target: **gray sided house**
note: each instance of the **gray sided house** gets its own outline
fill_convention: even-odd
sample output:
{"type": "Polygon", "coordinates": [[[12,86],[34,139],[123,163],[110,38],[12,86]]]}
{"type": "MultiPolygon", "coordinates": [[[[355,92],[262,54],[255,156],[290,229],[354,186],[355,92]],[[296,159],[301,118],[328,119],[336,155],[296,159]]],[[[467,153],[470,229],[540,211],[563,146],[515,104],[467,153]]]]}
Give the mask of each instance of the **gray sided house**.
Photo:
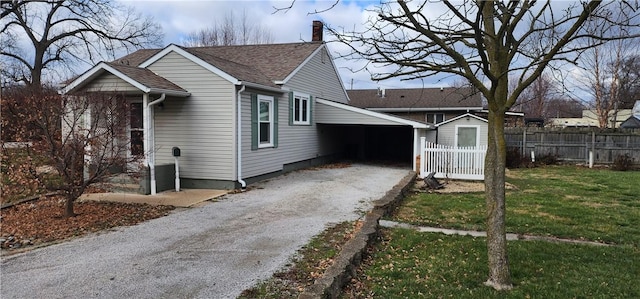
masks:
{"type": "Polygon", "coordinates": [[[413,160],[419,148],[418,141],[432,126],[419,122],[348,106],[349,99],[326,45],[320,39],[311,42],[280,44],[186,48],[172,44],[162,49],[150,49],[140,50],[112,62],[101,62],[68,84],[62,91],[66,94],[93,92],[121,93],[131,108],[130,134],[131,154],[143,156],[151,178],[151,193],[172,188],[174,158],[171,151],[175,146],[180,148],[180,176],[183,188],[236,188],[261,179],[294,169],[321,163],[340,156],[366,157],[372,144],[387,137],[400,138],[403,154],[402,161],[415,164],[413,160]],[[162,176],[169,178],[169,187],[159,181],[162,176]],[[163,174],[167,169],[171,174],[163,174]]]}

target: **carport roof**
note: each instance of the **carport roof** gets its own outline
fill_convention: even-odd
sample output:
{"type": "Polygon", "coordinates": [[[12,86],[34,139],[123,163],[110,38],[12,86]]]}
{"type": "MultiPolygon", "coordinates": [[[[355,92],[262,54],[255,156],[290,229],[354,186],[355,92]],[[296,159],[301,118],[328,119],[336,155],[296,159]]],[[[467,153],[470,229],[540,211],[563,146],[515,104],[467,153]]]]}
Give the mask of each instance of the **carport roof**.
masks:
{"type": "Polygon", "coordinates": [[[410,126],[417,129],[433,129],[434,127],[428,124],[405,119],[391,115],[372,111],[344,104],[322,99],[317,99],[315,108],[316,114],[315,122],[323,124],[339,124],[362,125],[377,125],[400,126],[410,126]]]}

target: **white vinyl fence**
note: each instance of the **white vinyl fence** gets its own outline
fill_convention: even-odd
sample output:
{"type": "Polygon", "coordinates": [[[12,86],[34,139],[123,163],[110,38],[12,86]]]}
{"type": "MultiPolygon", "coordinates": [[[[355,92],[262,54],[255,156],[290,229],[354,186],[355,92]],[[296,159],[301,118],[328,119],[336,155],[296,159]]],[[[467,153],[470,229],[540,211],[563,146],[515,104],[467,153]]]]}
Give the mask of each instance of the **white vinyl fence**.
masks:
{"type": "Polygon", "coordinates": [[[486,150],[486,146],[474,147],[460,147],[448,146],[427,142],[425,138],[421,138],[421,143],[420,176],[423,178],[431,172],[435,172],[435,178],[442,178],[459,179],[470,180],[484,180],[484,170],[486,150]]]}

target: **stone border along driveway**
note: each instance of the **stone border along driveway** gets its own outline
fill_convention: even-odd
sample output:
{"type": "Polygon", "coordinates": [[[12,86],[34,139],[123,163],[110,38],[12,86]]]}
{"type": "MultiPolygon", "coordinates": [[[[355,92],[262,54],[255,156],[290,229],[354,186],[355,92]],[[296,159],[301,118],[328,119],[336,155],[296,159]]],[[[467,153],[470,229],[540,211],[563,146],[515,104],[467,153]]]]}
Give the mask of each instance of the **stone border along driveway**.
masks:
{"type": "MultiPolygon", "coordinates": [[[[1,276],[0,295],[5,298],[235,298],[244,290],[269,277],[285,266],[299,249],[332,224],[359,219],[372,209],[377,198],[394,198],[389,190],[406,177],[409,171],[401,168],[355,164],[350,167],[335,169],[313,169],[294,172],[251,185],[252,191],[228,195],[215,202],[194,208],[179,209],[166,216],[134,226],[123,227],[14,255],[1,257],[1,276]]],[[[368,224],[361,228],[363,232],[375,231],[376,221],[385,211],[376,208],[366,216],[368,224]]]]}
{"type": "Polygon", "coordinates": [[[342,289],[350,280],[355,273],[357,268],[360,264],[367,247],[373,244],[379,238],[379,222],[382,217],[390,214],[401,202],[407,191],[413,184],[417,176],[415,172],[411,172],[389,191],[381,199],[374,201],[374,208],[365,217],[364,222],[360,230],[343,247],[340,253],[336,256],[335,261],[325,272],[323,276],[315,281],[313,285],[307,288],[298,298],[300,299],[323,298],[337,298],[341,293],[342,289]]]}

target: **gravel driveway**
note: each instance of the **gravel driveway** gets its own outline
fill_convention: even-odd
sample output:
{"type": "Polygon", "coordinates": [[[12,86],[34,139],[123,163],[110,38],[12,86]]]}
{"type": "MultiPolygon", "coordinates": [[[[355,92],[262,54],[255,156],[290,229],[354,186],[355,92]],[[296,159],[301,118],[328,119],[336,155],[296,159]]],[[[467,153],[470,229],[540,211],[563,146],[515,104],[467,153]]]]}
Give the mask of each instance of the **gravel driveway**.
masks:
{"type": "Polygon", "coordinates": [[[235,298],[245,289],[270,276],[285,265],[299,248],[329,225],[358,218],[371,208],[371,202],[381,197],[409,172],[405,169],[355,164],[348,168],[298,171],[250,186],[251,191],[224,196],[221,201],[187,209],[133,227],[121,228],[111,232],[90,236],[8,257],[3,257],[0,278],[2,298],[235,298]]]}

